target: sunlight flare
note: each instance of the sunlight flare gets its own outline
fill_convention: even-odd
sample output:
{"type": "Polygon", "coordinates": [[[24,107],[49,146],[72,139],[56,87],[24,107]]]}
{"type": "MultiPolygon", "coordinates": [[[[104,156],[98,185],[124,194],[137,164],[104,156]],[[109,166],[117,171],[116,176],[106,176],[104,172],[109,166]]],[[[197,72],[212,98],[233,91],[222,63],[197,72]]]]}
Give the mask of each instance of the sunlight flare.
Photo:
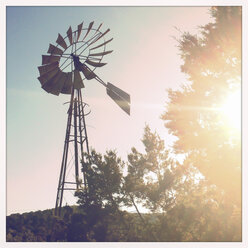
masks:
{"type": "Polygon", "coordinates": [[[241,129],[241,93],[239,89],[228,96],[220,109],[220,110],[222,113],[224,118],[226,119],[228,127],[230,128],[241,129]]]}

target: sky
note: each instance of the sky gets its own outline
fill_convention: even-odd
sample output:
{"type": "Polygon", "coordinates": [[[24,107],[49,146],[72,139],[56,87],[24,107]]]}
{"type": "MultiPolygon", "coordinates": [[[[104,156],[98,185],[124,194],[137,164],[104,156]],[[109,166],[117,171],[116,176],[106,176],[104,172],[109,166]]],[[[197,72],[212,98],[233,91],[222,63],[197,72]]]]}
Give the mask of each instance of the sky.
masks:
{"type": "Polygon", "coordinates": [[[160,116],[166,109],[167,94],[166,90],[170,88],[177,89],[187,80],[180,70],[181,62],[177,42],[173,37],[180,37],[180,30],[192,33],[199,33],[199,26],[206,24],[211,21],[208,7],[81,7],[7,7],[6,17],[7,59],[6,87],[7,95],[7,214],[18,213],[54,208],[64,143],[68,106],[63,104],[69,101],[69,95],[55,96],[44,91],[37,78],[39,75],[37,67],[41,65],[41,56],[46,54],[50,43],[55,44],[59,32],[64,37],[70,25],[74,31],[82,21],[87,24],[94,20],[96,26],[103,22],[102,31],[110,28],[107,38],[115,38],[106,46],[114,52],[104,57],[104,61],[107,65],[95,71],[106,82],[110,82],[129,93],[131,97],[131,116],[126,115],[107,95],[104,87],[94,80],[84,82],[83,97],[84,101],[90,105],[91,113],[86,120],[90,147],[102,153],[109,149],[115,149],[125,161],[132,147],[136,147],[139,151],[144,151],[141,140],[146,123],[163,138],[168,149],[173,143],[174,137],[169,135],[160,116]]]}

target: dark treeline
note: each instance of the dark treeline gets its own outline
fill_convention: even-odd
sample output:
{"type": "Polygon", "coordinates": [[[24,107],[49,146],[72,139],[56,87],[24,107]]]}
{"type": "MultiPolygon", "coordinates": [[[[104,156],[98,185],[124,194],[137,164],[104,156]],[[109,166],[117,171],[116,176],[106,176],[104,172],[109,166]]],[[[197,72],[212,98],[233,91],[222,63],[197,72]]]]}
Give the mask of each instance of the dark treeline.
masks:
{"type": "MultiPolygon", "coordinates": [[[[101,242],[105,241],[114,242],[137,241],[152,240],[144,236],[144,235],[140,230],[142,229],[138,215],[134,213],[122,212],[122,221],[124,220],[128,223],[127,226],[123,226],[119,221],[120,220],[119,216],[112,213],[110,217],[106,209],[97,210],[93,207],[91,207],[87,214],[81,209],[75,206],[71,207],[67,206],[62,209],[62,213],[61,217],[54,216],[53,211],[55,210],[48,210],[19,214],[13,214],[7,217],[7,242],[88,242],[96,241],[101,242]]],[[[150,217],[147,213],[143,218],[157,218],[156,215],[150,217]]]]}
{"type": "Polygon", "coordinates": [[[184,32],[178,42],[180,53],[183,63],[181,70],[187,74],[189,82],[179,90],[168,90],[169,101],[165,111],[162,116],[167,129],[178,138],[174,145],[172,150],[166,149],[164,142],[156,132],[151,131],[149,125],[145,127],[142,141],[145,149],[144,153],[139,152],[136,148],[132,148],[125,162],[118,157],[116,151],[107,151],[104,155],[92,150],[89,159],[90,163],[84,166],[88,184],[87,190],[83,187],[74,194],[78,201],[78,206],[72,207],[64,207],[61,217],[54,217],[51,210],[41,211],[22,214],[15,214],[7,217],[7,241],[110,241],[114,242],[149,241],[241,241],[241,139],[240,130],[232,132],[218,111],[214,111],[222,103],[224,98],[241,87],[241,7],[214,7],[209,10],[215,21],[200,28],[199,37],[184,32]],[[176,154],[185,154],[185,159],[181,165],[176,159],[176,154]],[[131,206],[137,213],[131,213],[127,211],[131,206]],[[143,213],[145,208],[147,213],[143,213]]]}

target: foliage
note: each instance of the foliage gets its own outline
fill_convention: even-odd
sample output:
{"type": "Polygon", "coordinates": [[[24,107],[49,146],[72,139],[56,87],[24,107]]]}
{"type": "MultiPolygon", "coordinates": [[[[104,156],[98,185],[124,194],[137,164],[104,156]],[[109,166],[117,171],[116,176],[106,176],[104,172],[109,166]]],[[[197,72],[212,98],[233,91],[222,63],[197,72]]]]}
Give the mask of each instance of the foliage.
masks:
{"type": "Polygon", "coordinates": [[[196,180],[196,168],[186,164],[181,165],[168,156],[169,152],[164,148],[164,143],[156,133],[152,133],[149,127],[146,127],[143,139],[146,153],[139,153],[134,147],[128,157],[127,172],[121,170],[123,163],[112,150],[103,156],[93,151],[90,157],[92,164],[87,166],[93,181],[94,185],[89,186],[87,196],[84,188],[77,192],[79,207],[64,206],[61,217],[55,217],[52,210],[41,211],[22,214],[16,214],[7,217],[7,241],[12,242],[55,242],[114,242],[195,241],[237,241],[241,239],[241,234],[239,218],[232,216],[234,206],[226,202],[222,194],[215,185],[211,185],[205,180],[196,180]],[[137,214],[126,212],[123,208],[127,210],[130,205],[136,209],[137,214]],[[113,186],[103,183],[106,179],[114,181],[113,186]],[[143,213],[145,208],[148,213],[143,213]],[[143,211],[140,211],[142,205],[143,211]]]}
{"type": "Polygon", "coordinates": [[[186,162],[181,165],[173,159],[169,157],[169,151],[165,149],[164,143],[156,133],[152,133],[149,127],[146,127],[143,139],[146,153],[141,155],[135,148],[129,156],[128,173],[126,177],[129,192],[133,195],[136,202],[140,202],[147,209],[151,211],[149,217],[143,225],[145,228],[144,233],[150,232],[150,241],[236,241],[241,240],[241,226],[240,219],[237,215],[236,218],[231,217],[236,207],[232,203],[227,201],[223,191],[221,191],[207,180],[201,178],[198,169],[186,162]],[[135,182],[130,185],[130,181],[135,182]]]}
{"type": "Polygon", "coordinates": [[[65,241],[66,226],[64,221],[53,216],[52,210],[46,210],[44,211],[40,211],[27,213],[21,214],[23,215],[18,214],[14,214],[10,216],[7,216],[7,224],[6,228],[7,234],[6,240],[10,242],[31,242],[54,241],[65,241]]]}
{"type": "MultiPolygon", "coordinates": [[[[215,23],[210,23],[201,28],[202,30],[200,38],[185,32],[179,42],[179,47],[183,64],[181,68],[182,72],[186,73],[190,83],[183,86],[181,90],[168,90],[170,100],[167,106],[167,110],[162,117],[165,121],[165,125],[173,135],[177,136],[178,140],[175,143],[174,147],[175,152],[188,154],[185,163],[190,163],[197,168],[211,183],[215,184],[226,192],[227,200],[231,201],[239,207],[241,203],[241,130],[228,127],[227,121],[220,111],[221,106],[227,97],[237,90],[241,89],[241,7],[213,7],[211,10],[212,15],[215,19],[215,23]]],[[[236,109],[236,112],[241,110],[236,109]]]]}

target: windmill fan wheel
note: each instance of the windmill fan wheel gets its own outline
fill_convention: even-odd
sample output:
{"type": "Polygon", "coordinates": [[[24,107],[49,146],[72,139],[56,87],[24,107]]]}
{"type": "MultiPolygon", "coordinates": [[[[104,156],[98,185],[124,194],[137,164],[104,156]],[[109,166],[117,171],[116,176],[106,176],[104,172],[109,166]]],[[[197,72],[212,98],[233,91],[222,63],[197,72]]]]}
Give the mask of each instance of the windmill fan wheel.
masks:
{"type": "Polygon", "coordinates": [[[74,32],[70,26],[64,38],[59,33],[56,41],[56,45],[50,44],[46,55],[42,55],[42,65],[38,67],[40,75],[38,78],[43,89],[47,92],[55,95],[64,94],[71,94],[73,89],[80,89],[85,87],[83,82],[85,79],[89,80],[94,78],[97,76],[94,72],[96,68],[106,65],[102,60],[104,56],[113,52],[112,50],[106,51],[106,45],[114,39],[105,40],[105,35],[111,30],[109,29],[103,32],[100,30],[102,25],[101,23],[97,28],[94,28],[94,22],[92,22],[86,27],[84,27],[84,23],[79,24],[74,32]]]}

